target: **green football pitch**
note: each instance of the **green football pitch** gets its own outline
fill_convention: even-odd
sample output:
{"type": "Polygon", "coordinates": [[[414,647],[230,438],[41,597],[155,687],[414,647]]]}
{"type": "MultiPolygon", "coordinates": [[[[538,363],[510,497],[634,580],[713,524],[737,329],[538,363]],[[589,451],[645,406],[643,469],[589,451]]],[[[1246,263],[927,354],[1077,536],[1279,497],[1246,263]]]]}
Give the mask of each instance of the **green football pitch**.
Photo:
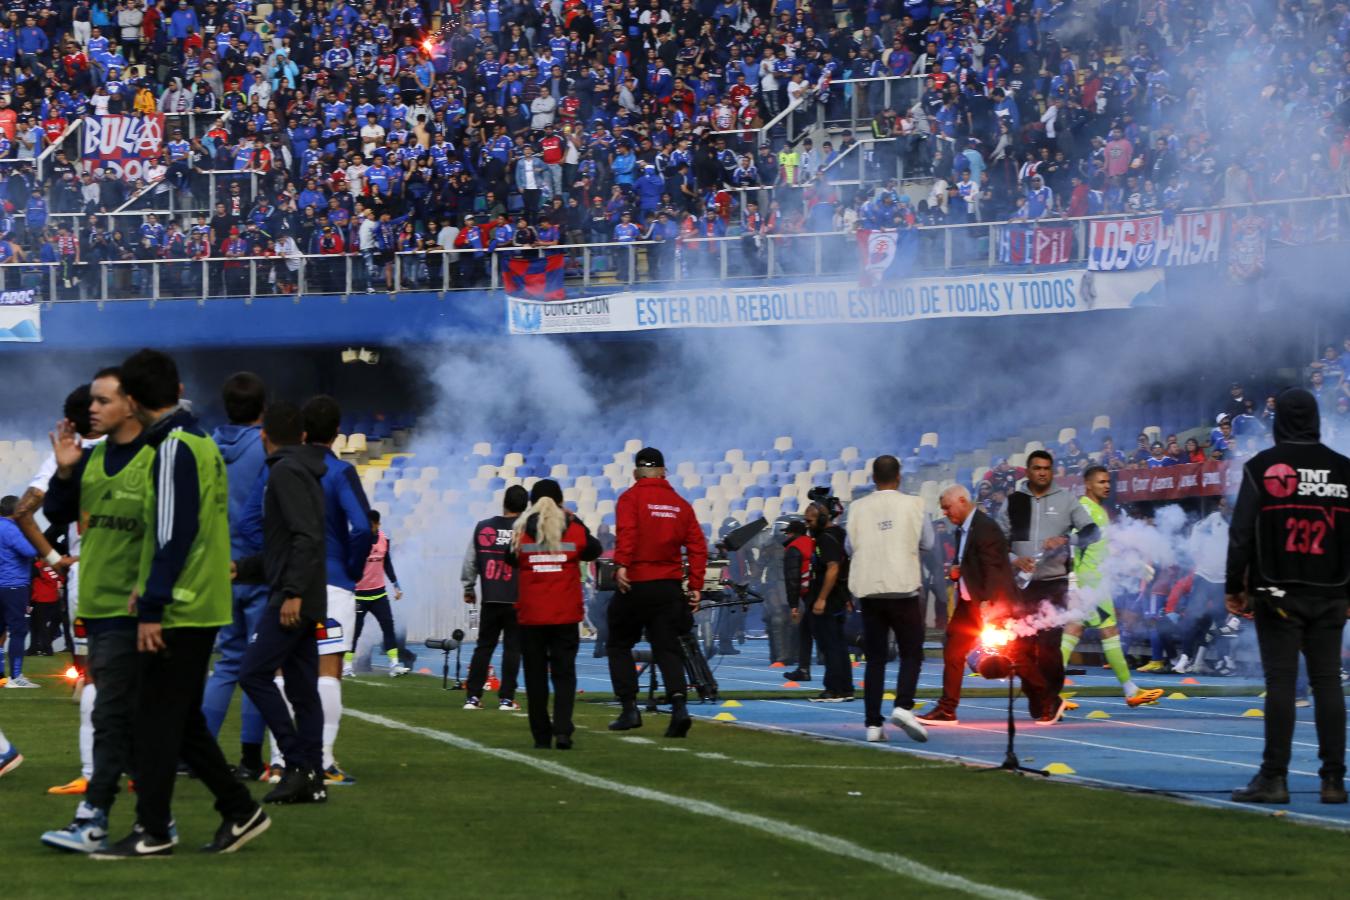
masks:
{"type": "MultiPolygon", "coordinates": [[[[1273,818],[977,770],[899,753],[699,721],[686,740],[663,739],[664,718],[650,715],[644,729],[619,735],[604,729],[615,710],[597,697],[581,697],[575,751],[535,751],[522,713],[460,710],[463,694],[442,692],[438,678],[365,676],[346,686],[338,758],[359,783],[331,790],[327,805],[272,808],[273,827],[235,856],[207,857],[195,852],[218,824],[207,793],[196,781],[180,777],[174,806],[182,840],[174,858],[117,865],[59,853],[39,845],[39,833],[69,821],[74,798],[46,796],[45,789],[77,775],[77,712],[55,660],[35,660],[30,668],[43,690],[0,692],[0,726],[25,755],[25,764],[0,781],[0,898],[221,897],[625,897],[1064,897],[1262,896],[1345,897],[1347,834],[1273,818]]],[[[113,838],[131,829],[134,798],[123,794],[113,812],[113,838]]],[[[233,718],[221,738],[229,758],[236,754],[237,732],[233,718]]]]}

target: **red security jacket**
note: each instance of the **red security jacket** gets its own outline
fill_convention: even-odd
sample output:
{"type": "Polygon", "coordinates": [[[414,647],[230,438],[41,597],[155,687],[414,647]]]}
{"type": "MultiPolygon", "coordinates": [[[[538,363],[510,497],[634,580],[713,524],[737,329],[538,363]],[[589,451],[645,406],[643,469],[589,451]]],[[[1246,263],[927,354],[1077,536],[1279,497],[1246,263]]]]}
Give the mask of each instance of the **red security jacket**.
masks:
{"type": "Polygon", "coordinates": [[[563,533],[559,550],[549,551],[534,543],[534,521],[528,523],[520,545],[507,555],[507,561],[516,566],[517,620],[520,626],[574,624],[585,618],[580,563],[598,558],[603,549],[581,521],[568,514],[568,524],[563,533]]]}
{"type": "Polygon", "coordinates": [[[681,580],[684,576],[681,549],[687,554],[690,585],[700,590],[704,580],[707,557],[706,540],[691,506],[662,478],[645,478],[639,480],[619,497],[616,506],[616,548],[614,556],[617,565],[626,567],[629,581],[681,580]]]}

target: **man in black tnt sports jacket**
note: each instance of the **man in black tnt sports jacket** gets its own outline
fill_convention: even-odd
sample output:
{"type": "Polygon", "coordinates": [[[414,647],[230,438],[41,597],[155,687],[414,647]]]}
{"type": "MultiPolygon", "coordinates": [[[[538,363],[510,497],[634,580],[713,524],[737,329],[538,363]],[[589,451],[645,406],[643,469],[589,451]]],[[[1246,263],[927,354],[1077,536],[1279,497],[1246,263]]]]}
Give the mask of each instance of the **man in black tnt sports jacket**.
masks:
{"type": "Polygon", "coordinates": [[[285,803],[326,801],[326,790],[322,773],[322,738],[323,714],[318,691],[318,649],[316,628],[327,620],[327,605],[324,500],[320,481],[326,470],[324,446],[304,444],[303,417],[298,405],[282,401],[268,405],[262,421],[262,437],[267,453],[268,478],[263,501],[263,553],[236,561],[238,582],[266,584],[270,587],[268,608],[262,615],[241,664],[240,684],[263,716],[285,759],[286,771],[279,784],[264,798],[264,802],[285,803]],[[277,669],[282,670],[294,720],[273,679],[277,669]]]}
{"type": "Polygon", "coordinates": [[[1350,460],[1320,443],[1320,420],[1316,400],[1306,389],[1287,389],[1277,399],[1274,433],[1276,445],[1247,461],[1230,528],[1225,591],[1228,611],[1255,618],[1266,685],[1265,724],[1266,739],[1261,769],[1246,788],[1232,792],[1233,801],[1259,803],[1289,803],[1287,776],[1295,718],[1295,687],[1299,651],[1303,650],[1315,703],[1315,717],[1321,763],[1321,802],[1345,804],[1346,709],[1339,677],[1341,643],[1350,595],[1350,460]]]}
{"type": "Polygon", "coordinates": [[[464,603],[477,603],[475,588],[481,578],[483,595],[477,639],[468,674],[465,709],[481,709],[481,695],[488,678],[489,665],[499,640],[503,643],[502,672],[498,694],[498,708],[504,710],[520,710],[514,698],[521,661],[521,638],[516,616],[517,591],[515,569],[507,560],[515,521],[530,503],[526,488],[516,485],[505,490],[502,515],[480,521],[475,526],[461,568],[464,603]]]}

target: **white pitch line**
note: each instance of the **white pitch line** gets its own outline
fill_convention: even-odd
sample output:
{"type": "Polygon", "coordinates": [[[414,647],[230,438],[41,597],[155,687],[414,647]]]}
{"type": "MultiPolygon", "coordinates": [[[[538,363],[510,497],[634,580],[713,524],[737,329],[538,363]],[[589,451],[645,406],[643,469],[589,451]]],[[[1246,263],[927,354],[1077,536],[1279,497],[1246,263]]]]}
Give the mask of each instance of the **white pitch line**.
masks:
{"type": "Polygon", "coordinates": [[[1033,895],[975,881],[928,866],[896,853],[875,851],[843,839],[789,823],[707,802],[678,796],[585,773],[554,762],[508,749],[494,748],[448,732],[412,725],[349,707],[344,711],[347,715],[374,725],[418,735],[460,749],[520,764],[584,786],[665,805],[690,814],[704,816],[758,831],[778,839],[786,839],[807,847],[865,863],[933,886],[959,891],[973,896],[998,900],[1034,900],[1033,895]]]}
{"type": "Polygon", "coordinates": [[[383,688],[390,687],[391,685],[385,682],[362,680],[356,677],[349,677],[341,680],[349,684],[356,684],[368,686],[375,686],[383,688]]]}

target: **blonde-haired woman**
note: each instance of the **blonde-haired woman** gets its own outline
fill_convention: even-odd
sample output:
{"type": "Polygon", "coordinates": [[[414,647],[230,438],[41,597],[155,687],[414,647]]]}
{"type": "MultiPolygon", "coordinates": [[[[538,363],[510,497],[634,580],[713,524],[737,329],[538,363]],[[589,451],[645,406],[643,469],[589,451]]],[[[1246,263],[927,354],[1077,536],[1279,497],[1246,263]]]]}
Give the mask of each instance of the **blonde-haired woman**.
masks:
{"type": "Polygon", "coordinates": [[[517,520],[507,561],[517,568],[517,609],[529,722],[537,749],[572,749],[572,716],[577,686],[575,662],[579,644],[579,624],[584,616],[581,563],[599,558],[603,547],[580,520],[563,508],[563,494],[558,482],[544,478],[533,485],[530,505],[517,520]],[[553,717],[549,717],[548,700],[550,675],[554,694],[553,717]]]}

